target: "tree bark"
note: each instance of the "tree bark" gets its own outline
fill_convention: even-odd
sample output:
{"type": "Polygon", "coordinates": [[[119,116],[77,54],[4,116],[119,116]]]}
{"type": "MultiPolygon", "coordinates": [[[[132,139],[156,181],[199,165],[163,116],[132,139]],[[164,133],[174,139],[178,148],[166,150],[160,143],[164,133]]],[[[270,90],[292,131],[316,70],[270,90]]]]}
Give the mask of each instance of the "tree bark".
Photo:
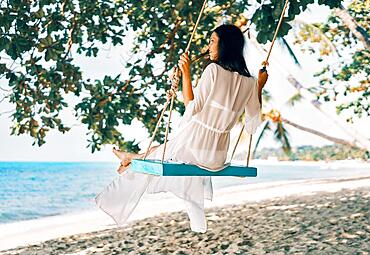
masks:
{"type": "Polygon", "coordinates": [[[334,9],[334,13],[352,33],[357,39],[361,41],[366,49],[370,51],[370,41],[369,36],[365,29],[359,25],[356,21],[348,12],[342,5],[340,8],[336,8],[334,9]]]}
{"type": "Polygon", "coordinates": [[[335,143],[344,145],[356,148],[358,148],[355,142],[353,142],[338,138],[327,135],[319,131],[309,128],[302,126],[284,118],[281,118],[281,121],[300,130],[316,135],[323,138],[327,140],[335,143]]]}

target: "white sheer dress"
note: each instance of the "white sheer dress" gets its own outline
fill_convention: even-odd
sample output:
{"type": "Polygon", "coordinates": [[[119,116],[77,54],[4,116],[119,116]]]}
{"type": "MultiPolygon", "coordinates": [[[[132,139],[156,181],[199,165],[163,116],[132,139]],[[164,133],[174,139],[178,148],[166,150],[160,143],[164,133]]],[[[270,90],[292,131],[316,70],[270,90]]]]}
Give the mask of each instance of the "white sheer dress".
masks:
{"type": "MultiPolygon", "coordinates": [[[[200,79],[197,87],[193,90],[194,98],[187,106],[178,128],[172,139],[168,141],[166,151],[165,160],[179,161],[197,165],[211,171],[218,171],[224,168],[230,139],[230,131],[244,111],[246,116],[245,129],[248,133],[254,133],[261,121],[261,106],[258,99],[258,87],[256,78],[243,76],[235,72],[231,72],[212,62],[204,71],[200,79]]],[[[122,226],[131,214],[144,193],[171,192],[184,201],[190,221],[190,226],[193,231],[204,233],[207,229],[204,207],[204,199],[212,200],[213,196],[212,182],[211,177],[197,176],[183,177],[157,176],[136,173],[128,169],[104,188],[102,192],[95,197],[95,201],[100,208],[114,219],[118,226],[122,226]]],[[[161,159],[163,150],[163,144],[146,157],[149,159],[161,159]]]]}

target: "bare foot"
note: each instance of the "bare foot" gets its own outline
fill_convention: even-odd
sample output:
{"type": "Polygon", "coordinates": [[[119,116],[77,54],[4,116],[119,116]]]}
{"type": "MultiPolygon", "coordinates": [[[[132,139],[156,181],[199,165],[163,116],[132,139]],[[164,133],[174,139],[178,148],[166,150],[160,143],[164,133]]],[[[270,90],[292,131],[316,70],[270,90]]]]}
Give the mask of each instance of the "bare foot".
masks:
{"type": "Polygon", "coordinates": [[[121,161],[120,166],[117,170],[118,173],[122,173],[123,172],[128,168],[131,163],[131,161],[134,157],[134,154],[126,152],[124,152],[113,147],[112,151],[121,161]]]}
{"type": "Polygon", "coordinates": [[[132,162],[129,162],[125,161],[127,162],[122,161],[118,169],[117,170],[118,173],[120,174],[124,172],[129,166],[131,163],[132,162]]]}
{"type": "Polygon", "coordinates": [[[133,155],[132,153],[124,152],[115,148],[114,146],[112,150],[115,155],[122,161],[131,161],[132,157],[133,159],[133,155]]]}

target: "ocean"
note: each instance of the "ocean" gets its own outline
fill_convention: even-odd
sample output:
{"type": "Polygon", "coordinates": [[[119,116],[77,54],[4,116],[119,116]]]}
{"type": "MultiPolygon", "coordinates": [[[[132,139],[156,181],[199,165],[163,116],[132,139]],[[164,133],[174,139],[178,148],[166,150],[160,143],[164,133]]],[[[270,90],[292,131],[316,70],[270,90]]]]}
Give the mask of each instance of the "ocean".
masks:
{"type": "MultiPolygon", "coordinates": [[[[83,211],[97,208],[94,201],[94,197],[117,176],[118,163],[105,162],[0,162],[0,224],[33,219],[49,216],[83,211]]],[[[278,181],[341,177],[356,176],[370,174],[370,164],[354,164],[350,162],[329,164],[321,163],[269,163],[257,162],[258,177],[254,178],[224,177],[213,177],[214,189],[251,183],[278,181]]]]}

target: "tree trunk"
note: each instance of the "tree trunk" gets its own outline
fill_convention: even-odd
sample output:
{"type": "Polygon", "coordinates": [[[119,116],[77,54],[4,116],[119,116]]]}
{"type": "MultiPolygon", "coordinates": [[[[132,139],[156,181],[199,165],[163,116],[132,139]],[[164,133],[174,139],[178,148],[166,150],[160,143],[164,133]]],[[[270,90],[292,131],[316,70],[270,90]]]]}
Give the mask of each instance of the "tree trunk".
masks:
{"type": "Polygon", "coordinates": [[[307,97],[309,92],[305,90],[305,89],[290,73],[287,77],[287,79],[291,85],[293,85],[302,96],[304,98],[311,103],[312,106],[314,107],[324,115],[336,125],[343,131],[354,139],[353,143],[360,145],[360,146],[365,148],[369,148],[366,142],[362,142],[368,140],[367,138],[358,134],[352,127],[350,128],[343,125],[342,125],[336,117],[329,114],[324,111],[321,107],[321,103],[317,100],[311,100],[309,101],[307,97]],[[304,91],[301,90],[304,89],[304,91]]]}
{"type": "Polygon", "coordinates": [[[291,121],[284,118],[281,118],[281,121],[300,130],[316,135],[323,138],[327,140],[335,143],[344,145],[356,148],[358,148],[355,142],[347,141],[343,139],[338,138],[327,135],[321,132],[310,128],[304,127],[291,121]]]}
{"type": "Polygon", "coordinates": [[[369,36],[364,28],[359,25],[356,21],[348,12],[342,5],[340,8],[336,8],[334,9],[334,13],[352,33],[357,39],[361,41],[366,49],[370,51],[370,41],[369,36]]]}

